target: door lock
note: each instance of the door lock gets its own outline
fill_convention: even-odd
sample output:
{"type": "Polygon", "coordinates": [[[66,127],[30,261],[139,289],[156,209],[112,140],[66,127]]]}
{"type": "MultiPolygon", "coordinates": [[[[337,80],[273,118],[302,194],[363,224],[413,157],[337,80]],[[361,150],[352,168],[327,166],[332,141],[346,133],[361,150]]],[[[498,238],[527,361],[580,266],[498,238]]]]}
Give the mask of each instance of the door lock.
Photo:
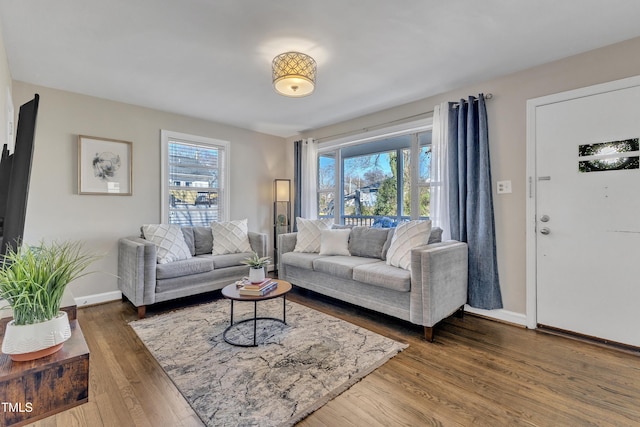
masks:
{"type": "Polygon", "coordinates": [[[548,227],[544,227],[540,229],[540,233],[544,235],[546,235],[550,234],[550,229],[548,227]]]}
{"type": "Polygon", "coordinates": [[[540,219],[541,222],[548,222],[550,219],[551,218],[547,215],[542,215],[542,217],[540,219]]]}

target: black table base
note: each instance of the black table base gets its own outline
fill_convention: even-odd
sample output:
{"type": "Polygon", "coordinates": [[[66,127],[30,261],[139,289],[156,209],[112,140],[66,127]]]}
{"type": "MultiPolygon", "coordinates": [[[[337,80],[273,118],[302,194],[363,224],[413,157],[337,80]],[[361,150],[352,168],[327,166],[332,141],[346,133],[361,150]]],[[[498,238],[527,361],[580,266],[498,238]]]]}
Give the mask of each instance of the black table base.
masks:
{"type": "Polygon", "coordinates": [[[234,323],[234,300],[230,300],[231,304],[230,325],[224,330],[223,335],[224,341],[232,345],[242,347],[254,347],[258,346],[257,339],[257,326],[258,320],[276,321],[286,325],[286,296],[283,294],[283,315],[282,319],[270,317],[257,317],[257,304],[258,300],[254,301],[254,314],[253,318],[245,319],[234,323]],[[253,343],[242,343],[230,340],[227,337],[228,332],[234,327],[247,322],[254,322],[253,329],[253,343]]]}

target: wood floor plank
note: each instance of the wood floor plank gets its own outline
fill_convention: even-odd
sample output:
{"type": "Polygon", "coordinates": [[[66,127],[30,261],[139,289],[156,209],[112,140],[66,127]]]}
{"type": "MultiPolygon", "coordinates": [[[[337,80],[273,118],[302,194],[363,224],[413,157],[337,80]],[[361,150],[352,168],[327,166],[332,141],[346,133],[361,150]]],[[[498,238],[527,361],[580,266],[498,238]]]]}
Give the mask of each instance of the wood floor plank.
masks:
{"type": "MultiPolygon", "coordinates": [[[[469,315],[448,319],[436,328],[436,342],[428,343],[421,339],[421,327],[307,292],[294,290],[289,299],[408,344],[408,348],[348,390],[299,423],[303,427],[365,426],[369,427],[394,426],[640,426],[640,352],[624,351],[504,324],[469,315]]],[[[203,426],[202,422],[127,324],[138,317],[132,305],[120,301],[78,310],[79,321],[90,349],[90,390],[88,403],[32,424],[33,427],[90,426],[203,426]]],[[[202,303],[220,297],[218,292],[195,298],[150,307],[149,317],[185,305],[202,303]]]]}

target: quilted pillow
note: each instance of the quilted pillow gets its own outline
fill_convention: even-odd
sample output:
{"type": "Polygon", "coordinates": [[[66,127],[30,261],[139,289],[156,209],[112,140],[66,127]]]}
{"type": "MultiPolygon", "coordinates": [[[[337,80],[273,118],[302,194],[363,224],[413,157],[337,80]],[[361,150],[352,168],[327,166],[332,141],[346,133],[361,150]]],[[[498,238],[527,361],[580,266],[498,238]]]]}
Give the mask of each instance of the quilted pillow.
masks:
{"type": "Polygon", "coordinates": [[[212,222],[211,225],[213,240],[213,246],[212,251],[213,255],[219,255],[235,253],[253,252],[248,237],[248,232],[247,219],[239,220],[225,222],[212,222]]]}
{"type": "Polygon", "coordinates": [[[386,263],[389,265],[409,270],[411,263],[411,251],[415,246],[426,245],[429,239],[431,228],[431,221],[427,220],[417,220],[402,223],[396,228],[387,253],[386,263]]]}
{"type": "Polygon", "coordinates": [[[352,231],[348,229],[329,229],[320,231],[321,236],[320,255],[343,255],[350,256],[349,247],[349,238],[352,231]]]}
{"type": "Polygon", "coordinates": [[[142,234],[145,239],[154,243],[157,247],[157,263],[164,264],[180,260],[191,258],[191,252],[185,241],[185,239],[180,226],[176,224],[146,224],[141,227],[142,234]]]}
{"type": "Polygon", "coordinates": [[[319,253],[321,241],[320,234],[321,230],[330,230],[334,219],[319,219],[315,220],[300,218],[299,216],[296,221],[298,232],[297,231],[296,245],[293,252],[298,252],[319,253]]]}

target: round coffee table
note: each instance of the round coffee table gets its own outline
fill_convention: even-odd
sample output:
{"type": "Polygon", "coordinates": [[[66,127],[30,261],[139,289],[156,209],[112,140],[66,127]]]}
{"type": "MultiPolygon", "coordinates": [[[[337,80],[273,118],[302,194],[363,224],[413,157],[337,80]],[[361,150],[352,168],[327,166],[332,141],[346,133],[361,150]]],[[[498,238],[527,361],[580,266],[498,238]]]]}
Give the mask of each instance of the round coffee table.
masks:
{"type": "Polygon", "coordinates": [[[229,299],[231,303],[230,318],[230,324],[223,333],[224,340],[231,345],[245,347],[254,347],[258,345],[256,341],[257,323],[258,320],[267,320],[280,322],[286,325],[286,295],[292,288],[290,283],[282,280],[274,279],[272,280],[277,283],[277,287],[267,294],[260,296],[254,296],[240,295],[238,287],[234,283],[227,286],[222,289],[222,294],[225,298],[229,299]],[[263,301],[276,298],[283,297],[283,314],[282,319],[271,317],[257,317],[257,305],[258,301],[263,301]],[[250,321],[254,321],[253,328],[253,343],[246,344],[233,341],[227,338],[227,333],[235,326],[250,321]],[[254,313],[253,317],[234,323],[234,301],[248,301],[254,303],[254,313]]]}

